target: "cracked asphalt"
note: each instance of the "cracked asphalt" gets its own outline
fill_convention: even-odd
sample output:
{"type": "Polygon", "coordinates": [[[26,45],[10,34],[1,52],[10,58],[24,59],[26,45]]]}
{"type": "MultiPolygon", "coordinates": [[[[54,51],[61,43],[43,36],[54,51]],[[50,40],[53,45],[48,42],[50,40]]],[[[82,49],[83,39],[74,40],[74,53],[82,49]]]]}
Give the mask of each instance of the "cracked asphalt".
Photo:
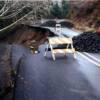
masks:
{"type": "Polygon", "coordinates": [[[22,59],[19,66],[19,70],[18,74],[17,79],[15,90],[15,95],[14,100],[100,100],[100,85],[99,87],[100,81],[100,68],[97,67],[83,58],[79,55],[77,55],[77,59],[75,60],[72,55],[67,55],[66,57],[63,55],[56,55],[56,60],[55,62],[52,60],[51,53],[48,53],[48,55],[46,59],[43,55],[44,53],[44,45],[42,45],[39,47],[40,53],[36,54],[33,54],[28,51],[30,50],[28,50],[22,46],[16,45],[14,45],[14,47],[12,50],[12,57],[14,58],[12,62],[13,62],[13,65],[17,64],[19,58],[22,57],[22,59]]]}

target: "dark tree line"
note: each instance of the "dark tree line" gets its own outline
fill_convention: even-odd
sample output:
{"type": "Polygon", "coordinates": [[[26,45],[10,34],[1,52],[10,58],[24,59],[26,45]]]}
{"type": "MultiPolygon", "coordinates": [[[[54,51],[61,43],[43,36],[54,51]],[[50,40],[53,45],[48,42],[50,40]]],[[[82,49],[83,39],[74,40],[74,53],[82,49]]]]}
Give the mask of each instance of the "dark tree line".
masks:
{"type": "Polygon", "coordinates": [[[55,4],[53,4],[50,10],[51,16],[57,18],[66,18],[67,15],[70,7],[69,8],[69,4],[68,1],[63,0],[60,5],[57,1],[55,4]]]}

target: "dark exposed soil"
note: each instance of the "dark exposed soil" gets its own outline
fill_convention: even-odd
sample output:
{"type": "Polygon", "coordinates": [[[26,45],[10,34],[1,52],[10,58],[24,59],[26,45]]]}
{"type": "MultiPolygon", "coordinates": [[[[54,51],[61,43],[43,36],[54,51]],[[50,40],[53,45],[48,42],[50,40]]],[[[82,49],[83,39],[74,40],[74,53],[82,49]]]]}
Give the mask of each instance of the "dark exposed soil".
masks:
{"type": "Polygon", "coordinates": [[[55,36],[53,32],[52,32],[48,29],[47,28],[37,27],[26,25],[21,24],[19,25],[18,25],[6,34],[10,34],[6,36],[7,37],[2,38],[1,42],[6,42],[11,44],[15,43],[16,44],[22,44],[32,49],[33,51],[38,48],[38,46],[46,41],[48,35],[49,36],[55,36]]]}
{"type": "Polygon", "coordinates": [[[42,26],[51,27],[55,27],[56,23],[56,21],[48,21],[40,25],[42,26]]]}
{"type": "Polygon", "coordinates": [[[74,26],[71,22],[63,21],[60,22],[60,23],[62,27],[73,28],[74,26]]]}
{"type": "Polygon", "coordinates": [[[78,36],[73,38],[74,46],[76,49],[77,50],[83,52],[91,52],[94,53],[92,52],[97,53],[99,52],[100,54],[100,35],[96,33],[90,32],[85,32],[83,33],[78,36]]]}
{"type": "Polygon", "coordinates": [[[23,43],[28,40],[37,39],[35,40],[40,40],[41,36],[45,36],[44,37],[47,35],[53,36],[55,34],[53,33],[48,29],[39,27],[36,27],[32,26],[21,24],[20,24],[16,26],[11,30],[9,31],[8,32],[9,35],[8,35],[1,40],[3,41],[7,41],[9,43],[23,43]]]}
{"type": "MultiPolygon", "coordinates": [[[[80,36],[73,37],[73,41],[74,47],[77,51],[83,52],[96,53],[100,53],[100,34],[91,32],[85,32],[79,35],[80,36]]],[[[67,47],[67,44],[62,44],[64,45],[58,45],[55,47],[53,48],[56,49],[63,49],[67,47]]],[[[50,48],[49,47],[48,51],[52,50],[50,48]]]]}

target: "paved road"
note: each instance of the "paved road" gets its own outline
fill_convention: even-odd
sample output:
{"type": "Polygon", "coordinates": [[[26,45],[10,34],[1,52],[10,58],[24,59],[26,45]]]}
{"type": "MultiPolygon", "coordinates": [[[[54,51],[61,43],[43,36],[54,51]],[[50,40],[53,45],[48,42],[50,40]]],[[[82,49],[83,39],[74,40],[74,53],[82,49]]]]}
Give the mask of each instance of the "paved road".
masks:
{"type": "MultiPolygon", "coordinates": [[[[77,59],[75,60],[74,60],[72,55],[68,55],[66,58],[64,55],[58,55],[56,56],[57,60],[55,62],[53,61],[50,53],[48,53],[48,57],[46,58],[43,57],[44,49],[44,45],[41,45],[39,49],[40,49],[40,53],[38,54],[34,54],[34,55],[28,52],[28,50],[23,47],[17,45],[17,46],[14,47],[12,56],[13,58],[13,54],[15,59],[17,58],[17,59],[21,57],[19,56],[24,54],[24,55],[21,62],[20,67],[19,73],[17,81],[15,97],[15,100],[100,100],[100,77],[100,68],[96,67],[95,65],[83,58],[79,55],[77,55],[77,59]]],[[[17,62],[16,61],[16,60],[13,61],[17,62]]]]}
{"type": "Polygon", "coordinates": [[[82,33],[83,32],[79,32],[72,30],[74,29],[65,28],[61,28],[61,30],[60,31],[56,31],[56,28],[50,27],[44,27],[49,29],[56,34],[61,35],[63,35],[71,37],[76,36],[82,33]]]}
{"type": "MultiPolygon", "coordinates": [[[[43,56],[44,50],[44,45],[40,46],[40,53],[35,55],[31,54],[23,47],[17,45],[17,46],[14,47],[12,57],[14,58],[13,63],[14,61],[13,65],[17,63],[19,58],[23,55],[22,61],[19,68],[20,68],[18,77],[16,90],[15,95],[15,100],[74,100],[100,100],[100,90],[99,86],[100,82],[100,69],[94,61],[94,59],[86,55],[87,54],[79,53],[82,55],[77,54],[77,58],[75,61],[71,55],[69,55],[66,57],[63,56],[65,55],[59,55],[58,54],[57,59],[55,62],[53,61],[50,53],[49,52],[48,57],[46,60],[43,56]]],[[[72,37],[77,35],[80,34],[69,29],[64,29],[62,33],[68,36],[72,37]]],[[[91,54],[89,54],[94,56],[92,57],[96,57],[100,54],[91,54]]],[[[54,27],[53,29],[50,29],[55,32],[54,27]]]]}
{"type": "Polygon", "coordinates": [[[91,53],[89,54],[95,57],[100,60],[100,52],[99,54],[95,53],[91,53]]]}

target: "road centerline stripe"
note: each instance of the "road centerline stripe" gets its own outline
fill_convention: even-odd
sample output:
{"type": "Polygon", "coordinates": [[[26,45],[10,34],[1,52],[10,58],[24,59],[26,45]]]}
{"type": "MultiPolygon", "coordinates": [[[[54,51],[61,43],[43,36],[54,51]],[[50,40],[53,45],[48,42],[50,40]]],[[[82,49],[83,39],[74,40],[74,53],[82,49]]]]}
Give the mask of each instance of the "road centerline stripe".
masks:
{"type": "Polygon", "coordinates": [[[94,64],[98,67],[100,67],[100,64],[94,61],[88,57],[83,54],[79,52],[77,52],[79,55],[86,59],[90,62],[94,64]]]}
{"type": "MultiPolygon", "coordinates": [[[[90,62],[97,66],[100,67],[100,60],[94,57],[91,56],[89,53],[83,54],[83,53],[78,52],[79,55],[81,55],[83,58],[87,59],[90,62]]],[[[73,30],[68,29],[68,31],[70,31],[72,33],[71,31],[76,32],[72,34],[65,34],[65,32],[64,32],[65,30],[62,31],[63,34],[65,38],[65,35],[69,37],[73,37],[74,35],[76,35],[75,33],[79,33],[79,32],[77,32],[73,30]]],[[[49,28],[49,27],[46,27],[49,28],[51,31],[53,31],[54,33],[57,34],[55,30],[49,28]]],[[[80,33],[81,34],[82,32],[80,33]]],[[[78,34],[77,34],[78,35],[78,34]]]]}
{"type": "Polygon", "coordinates": [[[96,61],[100,63],[100,60],[97,58],[93,56],[88,53],[84,52],[84,54],[85,54],[96,61]]]}

